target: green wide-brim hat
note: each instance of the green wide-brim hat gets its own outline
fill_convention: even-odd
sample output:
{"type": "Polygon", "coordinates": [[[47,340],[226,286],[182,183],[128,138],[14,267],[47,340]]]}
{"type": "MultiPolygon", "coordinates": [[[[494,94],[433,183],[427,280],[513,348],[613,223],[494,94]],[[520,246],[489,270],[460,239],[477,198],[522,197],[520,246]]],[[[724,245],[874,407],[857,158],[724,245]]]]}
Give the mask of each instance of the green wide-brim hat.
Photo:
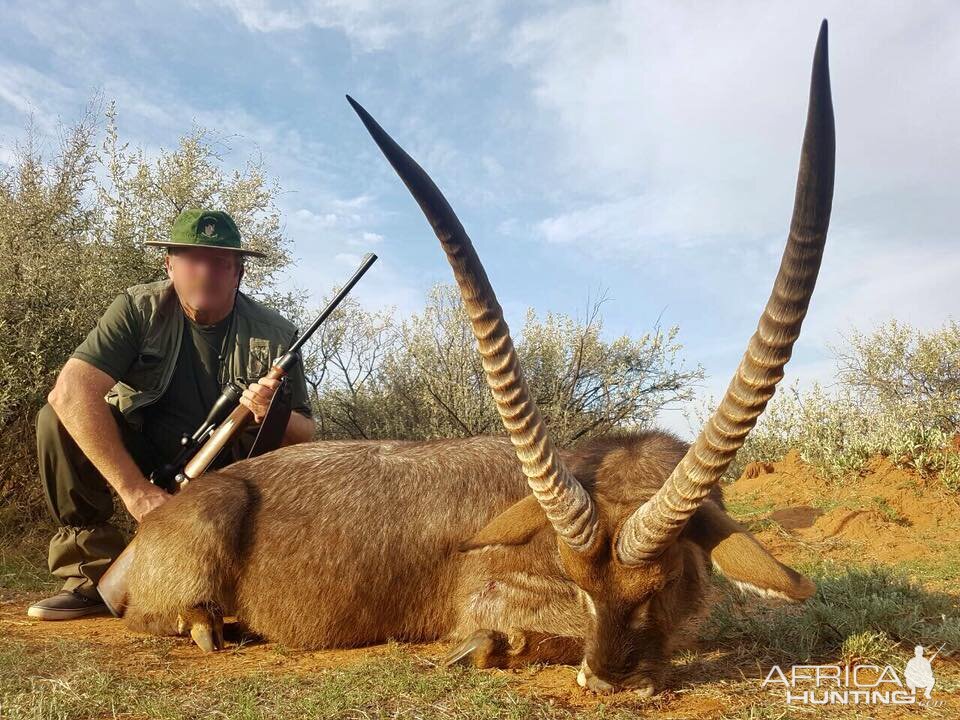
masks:
{"type": "Polygon", "coordinates": [[[145,245],[168,247],[206,247],[226,250],[257,257],[266,257],[265,253],[243,247],[239,231],[232,217],[226,212],[207,209],[185,209],[174,221],[169,240],[157,240],[145,241],[145,245]]]}

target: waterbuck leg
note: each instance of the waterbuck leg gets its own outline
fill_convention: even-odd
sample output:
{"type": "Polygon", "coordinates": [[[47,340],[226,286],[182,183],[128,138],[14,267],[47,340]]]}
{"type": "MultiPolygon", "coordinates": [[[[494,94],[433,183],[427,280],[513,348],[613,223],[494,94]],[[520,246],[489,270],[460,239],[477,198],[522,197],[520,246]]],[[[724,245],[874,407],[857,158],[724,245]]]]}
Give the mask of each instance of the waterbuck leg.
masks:
{"type": "Polygon", "coordinates": [[[456,604],[460,611],[449,636],[455,638],[467,637],[476,630],[489,629],[510,633],[517,628],[553,636],[582,637],[583,630],[589,620],[590,598],[572,582],[563,578],[534,572],[515,572],[487,574],[486,567],[467,566],[465,583],[458,589],[456,604]]]}
{"type": "Polygon", "coordinates": [[[506,632],[482,629],[475,632],[448,652],[442,661],[445,666],[458,665],[482,668],[501,668],[514,669],[537,663],[564,664],[578,664],[583,657],[583,639],[521,630],[506,632]]]}
{"type": "Polygon", "coordinates": [[[223,614],[217,606],[195,606],[178,616],[178,633],[184,635],[188,632],[196,644],[206,652],[211,652],[224,649],[223,628],[223,614]]]}

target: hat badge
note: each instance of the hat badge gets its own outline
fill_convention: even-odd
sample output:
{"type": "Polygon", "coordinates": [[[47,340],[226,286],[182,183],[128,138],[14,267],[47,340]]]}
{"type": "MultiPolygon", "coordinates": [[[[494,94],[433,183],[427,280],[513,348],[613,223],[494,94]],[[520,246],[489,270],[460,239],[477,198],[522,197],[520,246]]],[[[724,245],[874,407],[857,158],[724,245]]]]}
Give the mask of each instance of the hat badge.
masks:
{"type": "Polygon", "coordinates": [[[203,234],[208,237],[212,237],[215,233],[215,225],[213,221],[209,221],[204,224],[203,229],[203,234]]]}

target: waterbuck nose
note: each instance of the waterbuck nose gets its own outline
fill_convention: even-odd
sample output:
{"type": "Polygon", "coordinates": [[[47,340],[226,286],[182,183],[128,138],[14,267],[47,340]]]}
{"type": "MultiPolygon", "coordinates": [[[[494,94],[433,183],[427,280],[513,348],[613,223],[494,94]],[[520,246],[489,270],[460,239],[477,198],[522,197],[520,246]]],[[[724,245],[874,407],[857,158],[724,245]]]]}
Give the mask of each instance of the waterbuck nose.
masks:
{"type": "Polygon", "coordinates": [[[614,691],[614,686],[594,675],[584,658],[584,660],[578,673],[577,680],[578,684],[585,689],[597,693],[609,693],[614,691]]]}

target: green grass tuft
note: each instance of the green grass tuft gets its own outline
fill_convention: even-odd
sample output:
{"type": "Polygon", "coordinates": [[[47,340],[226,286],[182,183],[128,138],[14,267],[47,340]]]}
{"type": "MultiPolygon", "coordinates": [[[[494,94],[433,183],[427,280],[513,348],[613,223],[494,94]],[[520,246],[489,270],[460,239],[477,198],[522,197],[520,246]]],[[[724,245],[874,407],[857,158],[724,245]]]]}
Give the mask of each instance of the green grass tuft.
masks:
{"type": "Polygon", "coordinates": [[[873,658],[893,656],[908,657],[917,643],[931,648],[945,644],[941,655],[946,656],[960,650],[960,607],[956,598],[947,594],[927,591],[898,571],[882,567],[853,568],[840,571],[815,566],[806,572],[819,586],[814,597],[801,605],[775,605],[750,599],[728,583],[720,582],[724,587],[720,600],[700,632],[704,641],[735,649],[741,655],[780,662],[836,661],[860,653],[873,658]]]}

